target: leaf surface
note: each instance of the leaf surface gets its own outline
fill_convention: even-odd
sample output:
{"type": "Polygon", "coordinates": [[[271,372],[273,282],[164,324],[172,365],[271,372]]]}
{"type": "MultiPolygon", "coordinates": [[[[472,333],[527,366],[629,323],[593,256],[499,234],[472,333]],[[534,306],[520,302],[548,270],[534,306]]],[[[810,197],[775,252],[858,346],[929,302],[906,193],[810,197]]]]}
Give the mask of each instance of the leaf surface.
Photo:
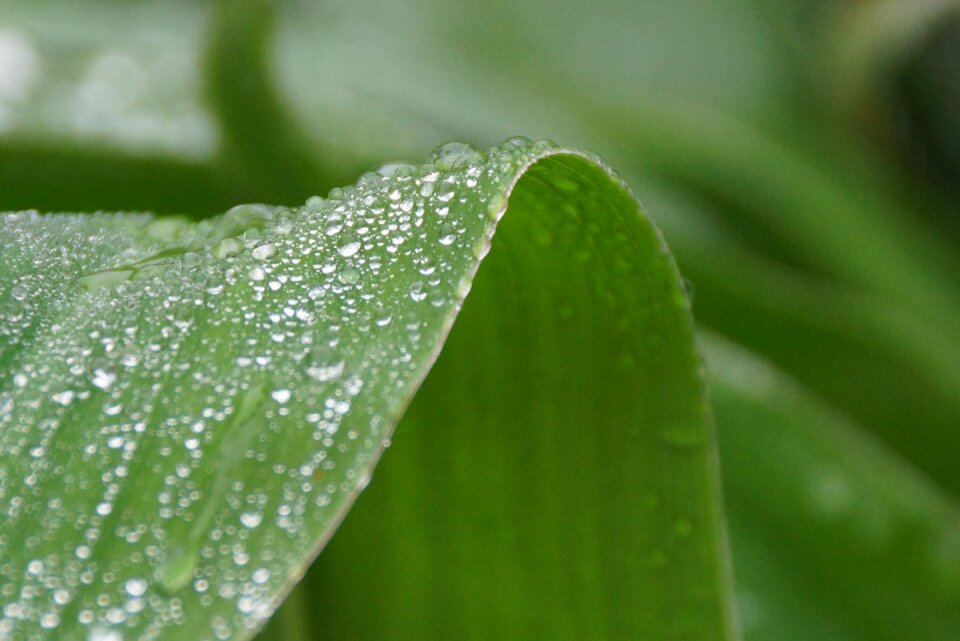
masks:
{"type": "MultiPolygon", "coordinates": [[[[485,153],[456,142],[438,149],[425,166],[390,164],[295,210],[248,204],[201,223],[131,214],[64,215],[4,214],[0,259],[0,498],[5,520],[0,539],[0,591],[6,598],[0,632],[24,639],[150,638],[179,639],[246,638],[263,623],[319,551],[361,489],[441,347],[471,287],[476,286],[443,357],[409,411],[407,431],[420,433],[414,447],[389,452],[405,475],[381,481],[394,498],[365,527],[387,535],[395,528],[421,528],[411,550],[383,559],[373,538],[355,568],[372,602],[408,618],[439,611],[428,625],[461,638],[602,638],[734,639],[713,438],[693,343],[689,307],[671,256],[628,188],[591,155],[514,139],[485,153]],[[405,593],[394,565],[429,581],[405,593]],[[475,275],[509,202],[509,213],[475,284],[475,275]]],[[[346,608],[323,617],[329,625],[348,615],[346,608]]]]}

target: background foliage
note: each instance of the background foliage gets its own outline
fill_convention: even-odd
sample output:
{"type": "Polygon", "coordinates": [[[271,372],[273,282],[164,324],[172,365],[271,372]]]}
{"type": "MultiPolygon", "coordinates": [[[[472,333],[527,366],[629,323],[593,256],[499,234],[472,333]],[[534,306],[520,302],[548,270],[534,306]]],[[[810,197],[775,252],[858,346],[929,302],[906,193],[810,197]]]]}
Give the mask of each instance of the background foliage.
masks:
{"type": "MultiPolygon", "coordinates": [[[[960,261],[955,250],[960,230],[960,35],[958,9],[949,1],[781,2],[754,0],[463,2],[95,2],[0,2],[0,210],[149,210],[200,217],[243,201],[295,203],[342,184],[388,158],[421,158],[442,139],[467,139],[485,147],[518,132],[598,151],[627,178],[663,230],[691,287],[712,386],[742,625],[746,639],[956,639],[960,634],[960,261]]],[[[269,634],[338,633],[338,616],[308,616],[316,598],[362,622],[365,585],[378,568],[355,563],[381,486],[375,482],[269,634]]]]}

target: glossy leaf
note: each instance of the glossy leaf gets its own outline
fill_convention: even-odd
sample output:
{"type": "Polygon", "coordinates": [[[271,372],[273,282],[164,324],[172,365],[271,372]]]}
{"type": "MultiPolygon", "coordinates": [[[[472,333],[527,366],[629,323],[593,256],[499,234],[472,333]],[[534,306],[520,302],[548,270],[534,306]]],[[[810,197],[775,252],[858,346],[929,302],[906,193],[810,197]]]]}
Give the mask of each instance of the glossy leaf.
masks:
{"type": "MultiPolygon", "coordinates": [[[[261,625],[321,548],[369,477],[398,420],[438,354],[509,201],[509,211],[446,353],[411,408],[409,426],[421,448],[389,453],[408,474],[385,483],[396,499],[365,525],[371,530],[421,527],[419,568],[379,557],[376,542],[361,547],[356,576],[389,563],[440,580],[430,592],[378,592],[404,577],[379,571],[365,592],[399,616],[438,611],[433,630],[472,639],[494,630],[513,638],[635,637],[733,639],[713,439],[693,344],[688,303],[664,243],[625,186],[592,156],[518,139],[485,153],[457,142],[438,149],[425,166],[390,164],[295,210],[247,204],[202,223],[127,214],[69,215],[7,214],[3,216],[0,333],[0,500],[5,514],[0,540],[0,592],[7,597],[0,633],[31,639],[141,638],[186,639],[244,638],[261,625]],[[412,518],[425,505],[444,518],[412,518]]],[[[330,625],[349,612],[345,608],[324,618],[330,625]]]]}

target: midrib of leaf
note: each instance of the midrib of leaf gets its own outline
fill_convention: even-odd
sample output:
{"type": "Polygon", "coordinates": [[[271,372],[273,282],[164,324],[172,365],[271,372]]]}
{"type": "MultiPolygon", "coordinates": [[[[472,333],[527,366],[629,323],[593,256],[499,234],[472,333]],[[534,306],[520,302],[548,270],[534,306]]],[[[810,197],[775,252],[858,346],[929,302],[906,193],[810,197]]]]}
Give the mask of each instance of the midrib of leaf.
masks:
{"type": "MultiPolygon", "coordinates": [[[[410,429],[435,436],[413,461],[399,446],[390,455],[406,476],[377,483],[396,495],[372,526],[386,535],[395,527],[425,528],[407,553],[420,555],[423,583],[388,607],[398,620],[441,608],[434,630],[465,638],[496,630],[517,638],[733,638],[713,441],[693,345],[689,309],[670,255],[628,189],[593,158],[578,152],[515,141],[486,155],[464,146],[445,147],[427,165],[367,174],[358,185],[293,213],[249,206],[208,222],[144,228],[145,219],[94,217],[83,219],[6,215],[33,261],[5,266],[12,281],[50,265],[73,264],[41,275],[30,295],[50,303],[33,340],[21,346],[4,379],[0,497],[10,516],[0,542],[0,590],[19,595],[1,624],[21,635],[81,640],[101,629],[170,639],[249,636],[303,572],[367,480],[386,438],[440,349],[509,199],[511,209],[444,359],[410,410],[410,429]],[[140,362],[117,368],[117,381],[100,390],[89,382],[107,334],[139,353],[140,362]],[[139,251],[116,260],[84,258],[82,247],[100,247],[118,221],[139,251]],[[99,281],[90,273],[132,264],[169,247],[156,270],[122,283],[99,281]],[[314,381],[307,366],[334,327],[339,331],[333,350],[345,363],[314,381]],[[418,525],[409,515],[436,508],[436,489],[450,489],[448,506],[418,525]],[[78,394],[62,408],[49,399],[65,388],[78,394]],[[44,254],[54,244],[67,248],[62,262],[44,254]],[[57,447],[24,453],[50,436],[57,447]],[[9,385],[17,372],[28,375],[28,385],[9,385]],[[74,551],[90,543],[89,559],[74,551]],[[68,233],[82,219],[85,232],[68,233]],[[240,518],[258,512],[253,526],[240,518]],[[117,402],[123,413],[103,413],[117,402]]],[[[370,544],[350,572],[370,595],[411,568],[368,576],[363,568],[389,565],[370,544]]],[[[325,614],[323,625],[334,625],[351,607],[325,614]]],[[[326,587],[344,598],[349,588],[326,587]]]]}

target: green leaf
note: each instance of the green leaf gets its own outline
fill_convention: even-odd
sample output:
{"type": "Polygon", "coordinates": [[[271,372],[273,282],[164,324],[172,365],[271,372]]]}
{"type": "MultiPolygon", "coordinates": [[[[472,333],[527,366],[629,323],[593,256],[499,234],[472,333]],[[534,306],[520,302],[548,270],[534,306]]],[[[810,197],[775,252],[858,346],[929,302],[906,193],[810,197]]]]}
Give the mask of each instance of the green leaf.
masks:
{"type": "Polygon", "coordinates": [[[708,333],[703,342],[724,467],[725,502],[731,525],[745,638],[755,641],[784,638],[947,641],[960,637],[960,505],[871,435],[763,361],[708,333]]]}
{"type": "Polygon", "coordinates": [[[686,277],[695,285],[697,320],[767,358],[837,409],[842,409],[863,426],[874,431],[946,489],[960,496],[960,467],[955,464],[960,445],[960,361],[960,340],[953,340],[937,323],[956,324],[952,305],[942,300],[936,313],[921,313],[917,307],[898,302],[888,289],[873,293],[774,260],[716,222],[716,211],[682,191],[645,180],[644,199],[653,212],[666,212],[658,220],[686,277]]]}
{"type": "MultiPolygon", "coordinates": [[[[6,518],[0,536],[0,593],[6,596],[0,633],[24,638],[246,638],[263,623],[321,548],[369,478],[398,421],[438,354],[468,292],[474,288],[440,361],[413,402],[381,480],[355,521],[369,539],[349,562],[353,584],[327,583],[324,589],[342,597],[355,588],[390,619],[458,637],[734,639],[712,433],[693,343],[689,306],[667,248],[625,185],[592,155],[514,139],[486,153],[462,144],[445,145],[420,167],[393,163],[296,210],[246,204],[202,223],[125,214],[71,215],[5,214],[0,232],[0,501],[6,518]],[[414,531],[407,547],[382,556],[376,535],[414,531]]],[[[323,612],[322,625],[335,626],[363,608],[346,598],[343,607],[323,612]]],[[[402,636],[410,629],[367,620],[378,638],[402,636]]]]}

